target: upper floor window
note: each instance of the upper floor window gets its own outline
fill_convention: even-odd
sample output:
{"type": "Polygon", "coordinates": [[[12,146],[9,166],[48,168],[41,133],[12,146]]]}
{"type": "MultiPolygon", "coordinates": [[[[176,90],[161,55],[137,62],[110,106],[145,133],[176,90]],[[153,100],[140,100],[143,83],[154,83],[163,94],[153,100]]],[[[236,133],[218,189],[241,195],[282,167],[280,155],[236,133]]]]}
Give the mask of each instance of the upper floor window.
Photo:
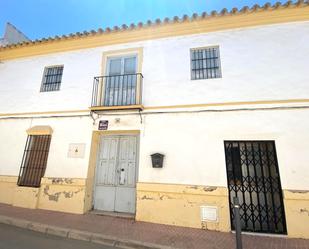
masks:
{"type": "Polygon", "coordinates": [[[44,73],[41,87],[40,91],[43,92],[53,91],[57,91],[60,90],[61,81],[63,72],[63,66],[53,66],[51,67],[47,67],[44,69],[44,73]]]}
{"type": "Polygon", "coordinates": [[[219,47],[207,47],[209,48],[205,48],[193,49],[191,51],[191,79],[193,80],[202,79],[221,78],[220,56],[219,55],[219,47]]]}
{"type": "Polygon", "coordinates": [[[136,72],[136,56],[134,55],[130,56],[114,57],[107,58],[107,74],[111,76],[112,75],[120,75],[135,74],[136,72]]]}

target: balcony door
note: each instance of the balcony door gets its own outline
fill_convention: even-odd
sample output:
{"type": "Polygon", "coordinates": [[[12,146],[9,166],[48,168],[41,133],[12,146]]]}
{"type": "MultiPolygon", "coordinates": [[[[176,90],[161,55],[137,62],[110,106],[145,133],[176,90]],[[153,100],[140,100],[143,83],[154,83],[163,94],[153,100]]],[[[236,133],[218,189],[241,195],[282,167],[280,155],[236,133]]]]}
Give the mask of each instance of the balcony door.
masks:
{"type": "Polygon", "coordinates": [[[117,106],[136,105],[136,97],[137,77],[136,73],[137,69],[137,59],[135,55],[130,55],[132,56],[114,57],[108,58],[107,63],[107,75],[105,83],[104,100],[104,106],[117,106]]]}

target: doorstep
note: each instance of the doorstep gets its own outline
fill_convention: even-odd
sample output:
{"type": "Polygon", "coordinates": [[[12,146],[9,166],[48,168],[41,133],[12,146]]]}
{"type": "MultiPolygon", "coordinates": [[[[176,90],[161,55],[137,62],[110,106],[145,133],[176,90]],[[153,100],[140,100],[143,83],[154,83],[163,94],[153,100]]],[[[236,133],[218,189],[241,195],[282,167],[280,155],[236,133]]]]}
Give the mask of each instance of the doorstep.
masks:
{"type": "Polygon", "coordinates": [[[127,213],[117,212],[113,212],[97,210],[93,210],[88,212],[90,213],[88,214],[91,214],[103,216],[107,216],[123,218],[132,219],[134,220],[135,218],[135,214],[127,213]]]}

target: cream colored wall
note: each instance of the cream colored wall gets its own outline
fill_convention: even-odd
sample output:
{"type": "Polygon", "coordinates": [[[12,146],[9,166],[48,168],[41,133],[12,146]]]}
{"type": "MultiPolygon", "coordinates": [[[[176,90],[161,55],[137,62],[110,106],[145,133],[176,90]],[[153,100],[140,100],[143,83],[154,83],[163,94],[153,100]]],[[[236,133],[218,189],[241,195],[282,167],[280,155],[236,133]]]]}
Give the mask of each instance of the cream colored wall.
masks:
{"type": "Polygon", "coordinates": [[[309,190],[284,190],[284,202],[286,218],[288,234],[289,237],[302,238],[309,238],[309,231],[308,227],[309,221],[309,190]]]}
{"type": "Polygon", "coordinates": [[[40,189],[40,193],[38,201],[38,208],[43,209],[73,213],[82,214],[84,213],[84,205],[85,193],[86,179],[70,178],[43,178],[40,189]]]}
{"type": "MultiPolygon", "coordinates": [[[[164,224],[205,229],[221,231],[231,231],[230,223],[230,219],[228,193],[228,189],[224,187],[203,186],[189,185],[144,183],[140,182],[137,186],[137,205],[136,220],[164,224]],[[218,208],[218,218],[217,222],[201,221],[201,206],[210,206],[218,208]]],[[[309,190],[283,190],[285,215],[287,225],[288,237],[295,238],[309,238],[308,226],[309,222],[309,190]]]]}
{"type": "Polygon", "coordinates": [[[4,176],[0,175],[0,203],[11,204],[13,203],[14,195],[17,182],[17,177],[13,176],[4,176]]]}
{"type": "Polygon", "coordinates": [[[17,177],[0,176],[0,203],[8,204],[19,207],[35,209],[37,208],[71,213],[84,214],[85,185],[86,179],[70,178],[42,178],[41,186],[37,188],[17,186],[17,177]]]}
{"type": "Polygon", "coordinates": [[[228,192],[227,188],[220,187],[189,185],[161,184],[143,183],[139,182],[137,186],[137,203],[136,220],[144,221],[163,224],[199,228],[210,230],[225,231],[225,232],[230,231],[230,220],[229,213],[228,192]],[[218,213],[217,222],[203,221],[201,219],[201,206],[210,206],[218,208],[218,213]]]}
{"type": "Polygon", "coordinates": [[[25,187],[15,185],[15,190],[13,194],[13,198],[12,205],[15,206],[19,207],[28,208],[34,209],[38,207],[39,192],[40,190],[39,188],[25,187]]]}

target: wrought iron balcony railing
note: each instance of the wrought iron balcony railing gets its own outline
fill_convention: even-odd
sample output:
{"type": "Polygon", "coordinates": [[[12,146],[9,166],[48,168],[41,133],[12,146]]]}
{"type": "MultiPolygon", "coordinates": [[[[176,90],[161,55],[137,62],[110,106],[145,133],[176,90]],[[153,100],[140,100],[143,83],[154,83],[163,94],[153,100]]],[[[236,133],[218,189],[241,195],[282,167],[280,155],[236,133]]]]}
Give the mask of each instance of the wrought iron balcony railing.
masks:
{"type": "Polygon", "coordinates": [[[96,107],[127,107],[132,106],[132,107],[141,105],[142,101],[142,95],[141,97],[142,89],[142,85],[143,75],[140,73],[136,73],[134,74],[115,75],[109,76],[102,76],[94,77],[93,89],[92,96],[92,101],[91,105],[92,109],[96,109],[96,107]]]}

